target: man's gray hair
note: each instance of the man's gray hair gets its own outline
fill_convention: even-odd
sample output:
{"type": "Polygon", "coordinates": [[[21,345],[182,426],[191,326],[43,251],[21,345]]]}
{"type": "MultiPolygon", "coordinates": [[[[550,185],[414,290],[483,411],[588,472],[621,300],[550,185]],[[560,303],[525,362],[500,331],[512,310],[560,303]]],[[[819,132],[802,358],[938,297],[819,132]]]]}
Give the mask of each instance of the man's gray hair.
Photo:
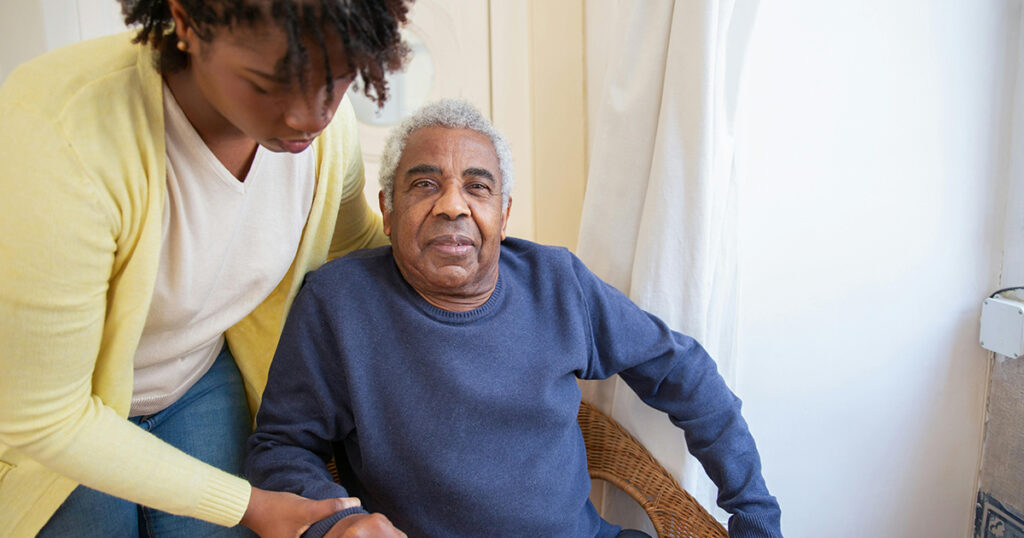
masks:
{"type": "Polygon", "coordinates": [[[506,140],[476,108],[465,100],[446,98],[424,105],[392,130],[387,139],[382,155],[379,176],[380,187],[384,194],[385,207],[388,212],[393,211],[393,198],[395,174],[409,136],[415,131],[421,128],[435,126],[472,130],[487,136],[492,142],[498,159],[501,176],[502,209],[507,209],[514,181],[511,150],[506,140]]]}

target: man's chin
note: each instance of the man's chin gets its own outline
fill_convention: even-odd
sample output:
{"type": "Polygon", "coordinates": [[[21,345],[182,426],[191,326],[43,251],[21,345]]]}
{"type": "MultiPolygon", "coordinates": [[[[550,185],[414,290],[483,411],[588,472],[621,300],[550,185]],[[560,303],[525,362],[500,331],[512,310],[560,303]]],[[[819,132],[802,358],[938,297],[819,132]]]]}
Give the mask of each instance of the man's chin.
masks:
{"type": "Polygon", "coordinates": [[[474,281],[476,276],[474,271],[462,264],[443,264],[436,267],[430,274],[424,275],[426,279],[433,287],[441,289],[452,289],[453,291],[467,283],[474,281]]]}

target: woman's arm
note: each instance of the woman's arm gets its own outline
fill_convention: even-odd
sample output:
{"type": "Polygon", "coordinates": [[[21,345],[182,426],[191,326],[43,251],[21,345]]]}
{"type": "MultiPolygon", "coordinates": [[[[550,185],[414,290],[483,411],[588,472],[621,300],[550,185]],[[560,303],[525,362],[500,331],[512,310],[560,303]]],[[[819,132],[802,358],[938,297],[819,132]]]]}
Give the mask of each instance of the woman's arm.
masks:
{"type": "Polygon", "coordinates": [[[133,211],[145,211],[144,200],[133,200],[81,167],[78,149],[63,138],[62,126],[16,103],[5,102],[0,113],[5,122],[0,134],[0,230],[0,343],[0,440],[53,471],[89,487],[169,512],[192,516],[222,525],[234,525],[240,520],[249,500],[249,483],[195,460],[125,420],[132,389],[132,359],[136,342],[129,336],[140,334],[149,301],[126,297],[149,292],[137,285],[146,269],[146,252],[138,230],[127,229],[143,220],[122,216],[133,211]]]}

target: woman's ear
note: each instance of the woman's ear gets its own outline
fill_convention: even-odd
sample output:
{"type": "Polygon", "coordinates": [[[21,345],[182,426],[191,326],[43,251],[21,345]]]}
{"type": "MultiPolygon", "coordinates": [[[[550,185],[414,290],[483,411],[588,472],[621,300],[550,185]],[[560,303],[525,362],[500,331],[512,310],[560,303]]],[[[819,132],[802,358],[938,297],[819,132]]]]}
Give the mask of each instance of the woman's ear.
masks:
{"type": "Polygon", "coordinates": [[[191,50],[195,50],[199,45],[199,40],[190,22],[190,17],[182,5],[179,0],[169,0],[169,10],[174,21],[175,34],[179,43],[178,48],[184,52],[191,50]]]}

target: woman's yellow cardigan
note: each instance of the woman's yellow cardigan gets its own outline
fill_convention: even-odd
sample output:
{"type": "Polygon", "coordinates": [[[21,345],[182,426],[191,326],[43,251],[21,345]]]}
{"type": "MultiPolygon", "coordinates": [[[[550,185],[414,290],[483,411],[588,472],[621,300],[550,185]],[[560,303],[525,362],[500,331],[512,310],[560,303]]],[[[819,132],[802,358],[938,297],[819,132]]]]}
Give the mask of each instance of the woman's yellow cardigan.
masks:
{"type": "MultiPolygon", "coordinates": [[[[251,492],[247,482],[195,460],[125,420],[131,403],[134,353],[147,315],[160,256],[166,176],[161,78],[149,46],[130,44],[130,35],[124,34],[73,45],[42,56],[14,71],[0,91],[0,536],[34,536],[78,483],[165,511],[229,526],[239,523],[251,492]]],[[[296,257],[285,278],[262,304],[225,334],[244,378],[251,410],[257,407],[286,312],[305,275],[328,258],[356,248],[385,243],[378,220],[362,198],[363,172],[352,109],[346,101],[313,146],[318,163],[316,192],[296,257]]]]}

